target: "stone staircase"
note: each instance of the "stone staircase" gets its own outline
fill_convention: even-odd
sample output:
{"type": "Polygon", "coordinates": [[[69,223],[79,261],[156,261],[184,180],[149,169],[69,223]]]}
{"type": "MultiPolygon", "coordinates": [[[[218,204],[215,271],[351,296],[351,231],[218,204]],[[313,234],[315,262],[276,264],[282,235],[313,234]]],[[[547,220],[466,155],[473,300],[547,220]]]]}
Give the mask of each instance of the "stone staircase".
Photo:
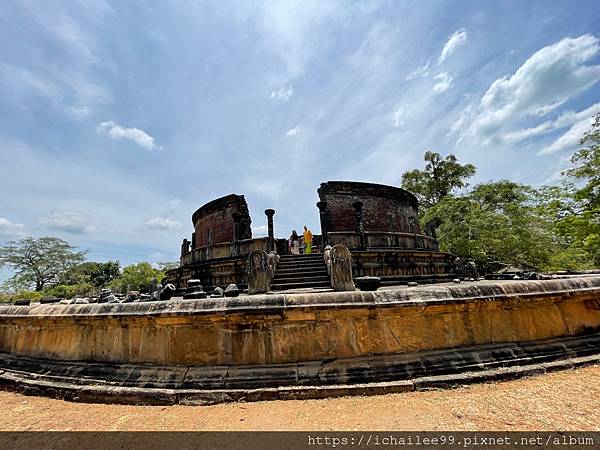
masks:
{"type": "Polygon", "coordinates": [[[281,255],[271,286],[271,290],[284,290],[304,288],[328,288],[331,286],[329,276],[324,261],[323,254],[316,254],[307,255],[281,255]]]}

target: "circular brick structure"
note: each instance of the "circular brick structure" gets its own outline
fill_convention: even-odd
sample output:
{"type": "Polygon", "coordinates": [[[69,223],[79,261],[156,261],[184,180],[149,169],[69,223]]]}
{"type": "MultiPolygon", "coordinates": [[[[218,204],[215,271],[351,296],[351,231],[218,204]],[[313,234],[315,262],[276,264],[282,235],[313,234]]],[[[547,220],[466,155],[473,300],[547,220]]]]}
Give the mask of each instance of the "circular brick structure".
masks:
{"type": "Polygon", "coordinates": [[[326,203],[324,210],[327,223],[327,232],[337,232],[354,231],[358,229],[356,218],[356,202],[361,202],[363,228],[365,232],[391,232],[420,233],[418,217],[418,202],[415,196],[406,190],[396,187],[385,185],[369,183],[344,181],[331,181],[321,184],[318,190],[320,201],[326,203]]]}
{"type": "Polygon", "coordinates": [[[192,217],[195,233],[195,238],[192,243],[192,250],[199,248],[232,241],[252,238],[251,225],[251,221],[246,201],[243,195],[232,194],[211,201],[202,206],[193,213],[192,217]],[[237,234],[234,240],[234,233],[238,233],[237,234]]]}

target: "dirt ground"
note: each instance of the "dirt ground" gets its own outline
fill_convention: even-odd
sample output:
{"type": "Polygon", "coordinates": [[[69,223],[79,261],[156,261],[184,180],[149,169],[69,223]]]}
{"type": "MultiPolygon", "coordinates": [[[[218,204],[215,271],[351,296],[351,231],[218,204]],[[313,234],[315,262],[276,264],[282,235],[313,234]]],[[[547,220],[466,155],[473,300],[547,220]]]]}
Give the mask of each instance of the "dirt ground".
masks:
{"type": "Polygon", "coordinates": [[[473,385],[454,389],[360,397],[297,401],[277,401],[225,404],[210,406],[130,406],[74,403],[38,397],[30,397],[0,391],[0,405],[2,409],[1,429],[7,431],[34,430],[38,431],[59,430],[64,431],[87,430],[101,431],[168,430],[174,431],[269,430],[335,431],[368,430],[463,430],[467,431],[490,430],[600,430],[600,365],[505,382],[473,385]]]}

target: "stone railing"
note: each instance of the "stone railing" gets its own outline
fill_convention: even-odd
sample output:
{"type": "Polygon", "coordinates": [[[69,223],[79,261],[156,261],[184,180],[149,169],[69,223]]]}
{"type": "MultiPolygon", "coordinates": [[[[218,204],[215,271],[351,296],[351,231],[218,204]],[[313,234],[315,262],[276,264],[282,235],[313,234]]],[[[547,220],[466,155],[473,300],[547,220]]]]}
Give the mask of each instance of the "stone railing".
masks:
{"type": "Polygon", "coordinates": [[[230,242],[220,243],[209,246],[202,247],[194,249],[184,254],[180,260],[181,266],[185,265],[218,259],[240,256],[245,257],[251,252],[255,250],[260,250],[267,251],[269,246],[269,237],[256,238],[241,240],[237,242],[230,242]]]}
{"type": "Polygon", "coordinates": [[[328,232],[329,245],[335,245],[339,244],[344,245],[352,250],[363,248],[391,248],[414,249],[424,249],[437,251],[439,248],[437,240],[429,236],[421,234],[398,232],[364,232],[362,235],[357,232],[328,232]]]}

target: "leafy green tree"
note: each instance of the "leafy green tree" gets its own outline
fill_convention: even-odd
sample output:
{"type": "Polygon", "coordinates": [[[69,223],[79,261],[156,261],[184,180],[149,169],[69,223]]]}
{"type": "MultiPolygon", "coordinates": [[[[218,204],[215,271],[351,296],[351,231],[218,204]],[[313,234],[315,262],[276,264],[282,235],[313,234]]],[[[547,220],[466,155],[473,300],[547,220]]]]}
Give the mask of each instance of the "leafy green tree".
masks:
{"type": "MultiPolygon", "coordinates": [[[[426,213],[424,220],[440,223],[437,233],[442,249],[475,262],[485,272],[494,271],[505,265],[509,265],[540,270],[548,270],[558,263],[574,257],[566,252],[568,245],[556,232],[554,217],[551,210],[543,206],[539,198],[541,194],[532,187],[505,180],[476,185],[467,195],[458,198],[446,197],[426,213]]],[[[551,199],[546,194],[545,201],[551,199]]]]}
{"type": "Polygon", "coordinates": [[[15,273],[11,280],[16,284],[23,286],[35,286],[35,291],[41,291],[47,284],[57,282],[60,276],[84,261],[87,250],[81,251],[75,251],[75,247],[63,240],[53,237],[33,238],[29,237],[18,241],[10,241],[0,247],[0,266],[9,266],[15,273]]]}
{"type": "Polygon", "coordinates": [[[151,283],[153,278],[159,281],[165,276],[164,272],[158,269],[153,268],[151,264],[147,262],[141,262],[136,264],[130,265],[124,268],[122,274],[111,282],[110,286],[115,289],[122,291],[124,291],[128,288],[132,290],[147,291],[148,287],[151,283]]]}
{"type": "Polygon", "coordinates": [[[120,275],[120,263],[117,261],[109,261],[104,263],[94,262],[84,262],[74,267],[61,276],[60,283],[67,285],[89,284],[95,287],[100,288],[105,286],[120,275]]]}
{"type": "Polygon", "coordinates": [[[563,172],[568,178],[566,185],[571,194],[573,200],[569,207],[570,214],[565,214],[558,225],[562,235],[574,242],[590,255],[596,267],[600,267],[600,114],[597,114],[591,129],[583,135],[580,141],[581,148],[572,156],[571,161],[574,166],[563,172]]]}
{"type": "Polygon", "coordinates": [[[438,153],[427,151],[424,156],[426,163],[424,170],[414,169],[403,174],[401,186],[415,195],[419,201],[420,206],[423,212],[439,203],[443,199],[452,195],[455,190],[468,186],[467,179],[473,176],[476,172],[475,166],[471,164],[460,164],[455,156],[451,154],[444,158],[438,153]]]}

